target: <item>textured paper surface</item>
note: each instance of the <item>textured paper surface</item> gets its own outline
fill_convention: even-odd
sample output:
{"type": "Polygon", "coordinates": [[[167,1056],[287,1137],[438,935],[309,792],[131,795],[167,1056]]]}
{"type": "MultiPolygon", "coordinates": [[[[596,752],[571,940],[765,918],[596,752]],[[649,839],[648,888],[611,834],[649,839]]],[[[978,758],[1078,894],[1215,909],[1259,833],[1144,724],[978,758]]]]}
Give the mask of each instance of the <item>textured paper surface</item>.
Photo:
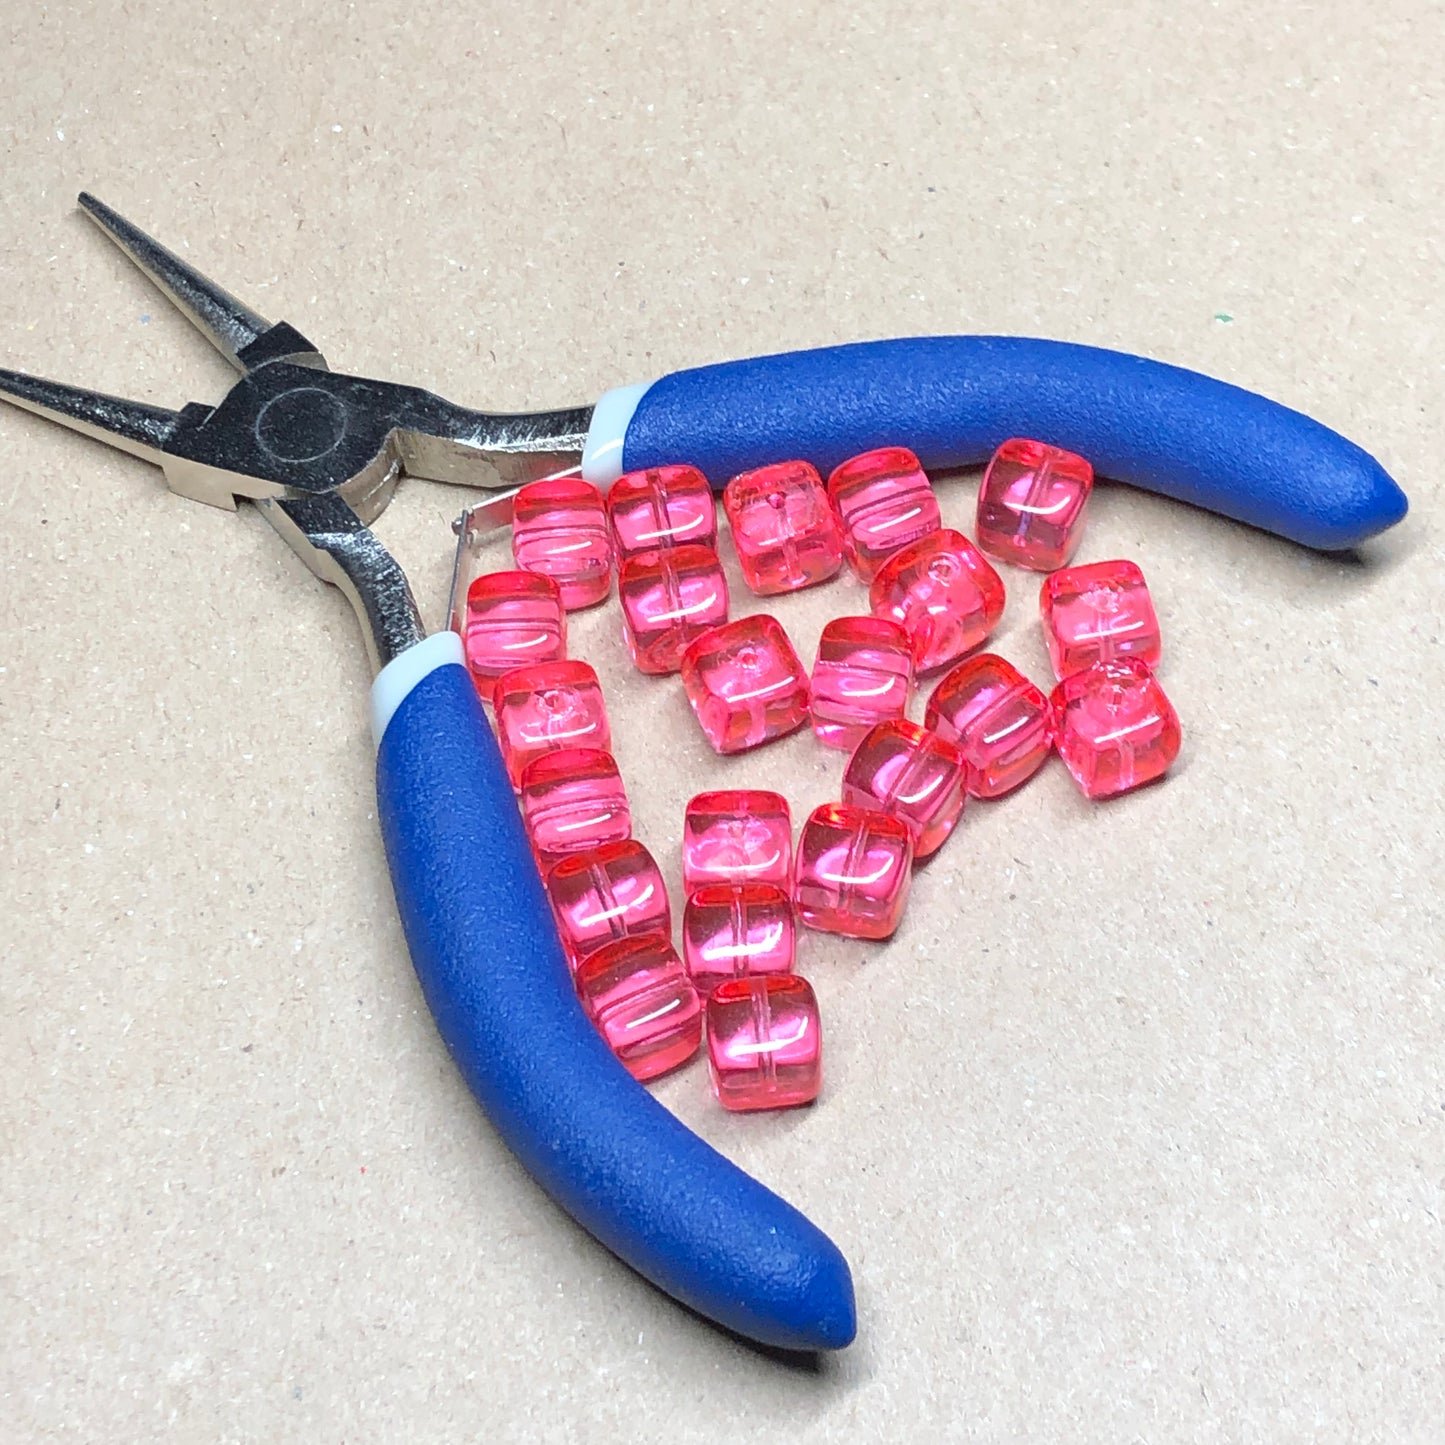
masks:
{"type": "MultiPolygon", "coordinates": [[[[0,125],[0,362],[166,405],[219,397],[231,374],[72,208],[88,186],[268,315],[293,320],[342,368],[422,384],[479,407],[560,406],[690,363],[862,337],[959,330],[1039,334],[1128,349],[1214,373],[1308,411],[1376,452],[1413,498],[1409,521],[1354,560],[1330,559],[1118,486],[1098,492],[1082,557],[1134,556],[1151,579],[1187,744],[1168,784],[1107,806],[1086,806],[1057,764],[1011,801],[977,808],[917,883],[903,930],[883,948],[808,937],[802,962],[825,1008],[828,1082],[819,1107],[784,1117],[725,1118],[696,1067],[658,1086],[670,1108],[832,1231],[855,1266],[861,1327],[852,1350],[804,1369],[727,1340],[631,1275],[542,1198],[497,1142],[442,1052],[404,955],[374,822],[364,654],[344,600],[316,584],[262,522],[173,498],[152,469],[36,420],[0,409],[0,803],[4,849],[0,978],[0,1433],[13,1440],[722,1439],[1439,1440],[1445,1415],[1445,999],[1442,994],[1441,240],[1443,12],[1424,0],[1290,7],[1013,4],[431,6],[298,4],[200,8],[171,4],[9,8],[0,125]]],[[[681,807],[693,788],[751,779],[808,806],[834,791],[841,761],[802,736],[733,763],[710,756],[676,686],[630,673],[611,608],[576,620],[574,649],[602,671],[640,832],[677,880],[681,807]]],[[[439,622],[458,493],[407,486],[379,527],[439,622]]],[[[1044,677],[1030,576],[1013,571],[1000,650],[1044,677]]],[[[863,603],[843,580],[777,606],[807,656],[826,617],[863,603]]],[[[974,482],[940,483],[946,521],[969,523],[974,482]]]]}

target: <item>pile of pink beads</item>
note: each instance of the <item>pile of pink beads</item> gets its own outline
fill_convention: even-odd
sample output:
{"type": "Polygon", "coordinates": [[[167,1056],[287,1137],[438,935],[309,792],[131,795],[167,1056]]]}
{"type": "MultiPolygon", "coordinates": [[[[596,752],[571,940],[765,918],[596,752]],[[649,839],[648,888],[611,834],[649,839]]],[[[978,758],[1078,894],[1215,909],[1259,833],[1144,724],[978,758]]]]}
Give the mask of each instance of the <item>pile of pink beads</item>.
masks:
{"type": "Polygon", "coordinates": [[[1065,567],[1079,540],[1094,473],[1084,458],[1034,440],[1010,440],[995,453],[980,485],[975,543],[943,525],[931,484],[913,453],[891,446],[845,460],[824,483],[808,462],[785,461],[732,477],[722,497],[746,586],[767,597],[829,580],[847,563],[869,587],[870,615],[836,618],[824,628],[810,676],[779,621],[766,613],[731,620],[712,491],[700,471],[681,464],[624,475],[605,496],[576,477],[532,483],[516,495],[512,570],[472,580],[458,621],[469,666],[494,722],[582,1004],[623,1063],[642,1080],[679,1066],[706,1044],[713,1090],[727,1109],[775,1108],[812,1101],[820,1086],[821,1043],[816,995],[795,969],[796,923],[854,938],[885,939],[899,926],[915,864],[933,855],[956,828],[966,797],[998,798],[1028,780],[1055,749],[1086,796],[1103,799],[1161,777],[1179,751],[1179,720],[1156,679],[1161,633],[1142,572],[1128,560],[1065,567]],[[794,849],[789,804],[775,792],[731,790],[695,796],[684,818],[682,956],[673,949],[671,908],[659,866],[633,833],[597,674],[587,663],[566,658],[566,612],[606,598],[615,557],[628,653],[644,674],[678,673],[701,728],[719,754],[741,753],[810,724],[822,744],[849,752],[838,801],[813,810],[794,849]],[[1003,616],[1005,585],[983,553],[1048,575],[1039,606],[1056,685],[1048,697],[1003,657],[977,651],[1003,616]],[[944,670],[917,725],[904,715],[917,676],[944,670]]]}

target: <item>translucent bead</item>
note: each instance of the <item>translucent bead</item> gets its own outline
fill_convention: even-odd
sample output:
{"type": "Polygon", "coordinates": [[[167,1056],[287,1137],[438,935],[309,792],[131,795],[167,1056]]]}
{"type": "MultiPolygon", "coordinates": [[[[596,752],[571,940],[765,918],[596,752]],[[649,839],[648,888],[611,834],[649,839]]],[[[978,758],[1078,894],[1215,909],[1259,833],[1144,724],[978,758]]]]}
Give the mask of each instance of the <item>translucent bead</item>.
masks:
{"type": "Polygon", "coordinates": [[[842,538],[839,524],[817,471],[804,461],[785,461],[737,475],[726,484],[723,499],[746,586],[762,596],[790,592],[827,580],[838,572],[842,564],[842,538]]]}
{"type": "Polygon", "coordinates": [[[1138,659],[1126,659],[1096,664],[1067,676],[1055,688],[1051,698],[1057,747],[1061,758],[1087,798],[1105,798],[1142,785],[1162,776],[1177,756],[1182,736],[1177,714],[1151,670],[1138,659]]]}
{"type": "Polygon", "coordinates": [[[491,698],[491,683],[504,673],[524,664],[562,659],[566,654],[566,621],[560,591],[550,578],[526,571],[503,571],[480,575],[468,587],[462,633],[468,667],[488,702],[491,698]]]}
{"type": "Polygon", "coordinates": [[[523,770],[535,758],[560,748],[590,747],[605,751],[611,747],[610,727],[600,684],[595,670],[586,662],[567,659],[513,669],[498,679],[493,688],[493,706],[498,740],[513,788],[519,787],[523,770]]]}
{"type": "Polygon", "coordinates": [[[714,494],[702,472],[689,465],[670,465],[624,474],[610,488],[605,499],[617,557],[623,559],[668,547],[696,544],[717,550],[717,526],[714,494]]]}
{"type": "Polygon", "coordinates": [[[592,953],[578,966],[574,981],[583,1007],[620,1061],[639,1080],[648,1080],[679,1066],[697,1054],[702,1040],[702,1002],[669,940],[661,935],[612,941],[592,953]]]}
{"type": "Polygon", "coordinates": [[[564,948],[575,969],[576,964],[606,943],[629,936],[656,934],[671,936],[671,914],[669,900],[660,871],[649,852],[636,839],[606,844],[561,860],[548,872],[545,882],[564,948]]]}
{"type": "Polygon", "coordinates": [[[1052,722],[1047,696],[1003,657],[986,653],[964,660],[943,676],[928,701],[924,725],[957,746],[968,766],[968,792],[977,798],[994,798],[1004,795],[1030,778],[1048,757],[1052,746],[1052,722]]]}
{"type": "Polygon", "coordinates": [[[792,829],[789,805],[782,795],[772,791],[735,789],[698,793],[686,806],[682,841],[684,890],[689,893],[710,883],[772,883],[786,888],[792,885],[792,829]]]}
{"type": "Polygon", "coordinates": [[[899,549],[921,539],[942,526],[939,506],[931,484],[914,453],[904,447],[885,447],[854,456],[836,467],[828,479],[828,495],[842,522],[845,554],[857,577],[869,583],[884,560],[899,549]]]}
{"type": "Polygon", "coordinates": [[[518,490],[513,502],[512,549],[518,568],[549,576],[558,584],[564,607],[572,611],[602,602],[611,588],[612,546],[602,495],[597,488],[579,478],[559,478],[529,483],[518,490]]]}
{"type": "Polygon", "coordinates": [[[911,883],[913,848],[911,834],[901,820],[882,813],[842,804],[826,804],[816,809],[805,823],[798,845],[795,869],[794,901],[801,921],[811,928],[855,938],[882,939],[892,934],[899,924],[911,883]]]}
{"type": "Polygon", "coordinates": [[[682,926],[683,956],[691,980],[704,996],[725,980],[755,975],[791,973],[795,961],[795,930],[792,906],[788,894],[775,884],[739,884],[709,884],[693,891],[685,903],[682,926]]]}
{"type": "Polygon", "coordinates": [[[968,768],[955,747],[916,723],[903,719],[878,724],[861,741],[847,764],[842,781],[843,802],[861,809],[874,809],[900,819],[911,832],[916,861],[931,856],[951,833],[963,809],[968,768]]]}
{"type": "Polygon", "coordinates": [[[819,740],[828,746],[851,750],[874,723],[904,716],[913,680],[913,660],[907,636],[897,622],[876,617],[847,617],[831,620],[823,629],[810,682],[812,727],[819,740]]]}
{"type": "Polygon", "coordinates": [[[1093,468],[1086,459],[1068,451],[1035,440],[1013,439],[1002,444],[993,455],[981,483],[978,499],[976,533],[979,546],[990,555],[1032,570],[1051,571],[1064,565],[1082,537],[1085,510],[1093,485],[1093,468]]]}
{"type": "Polygon", "coordinates": [[[808,718],[809,695],[807,674],[782,625],[768,615],[754,615],[715,628],[693,641],[684,653],[679,667],[688,699],[710,744],[722,755],[748,750],[798,729],[808,718]]]}
{"type": "Polygon", "coordinates": [[[817,1097],[821,1084],[821,1033],[817,1001],[811,985],[799,976],[771,976],[723,982],[709,997],[705,1006],[709,1072],[714,1094],[726,1110],[737,1111],[782,1108],[810,1103],[817,1097]]]}
{"type": "Polygon", "coordinates": [[[626,840],[631,836],[630,808],[617,765],[610,753],[594,748],[576,748],[547,753],[528,764],[520,779],[520,803],[525,825],[541,865],[546,869],[566,855],[583,852],[604,844],[626,840]]]}
{"type": "Polygon", "coordinates": [[[634,665],[645,674],[677,672],[682,653],[694,638],[728,620],[728,587],[716,553],[703,545],[687,545],[631,557],[622,564],[619,581],[625,637],[634,665]]]}
{"type": "Polygon", "coordinates": [[[1040,594],[1040,609],[1049,655],[1057,678],[1062,678],[1096,662],[1136,658],[1154,669],[1161,658],[1161,631],[1141,568],[1129,560],[1110,560],[1078,566],[1054,573],[1044,581],[1040,594]]]}
{"type": "Polygon", "coordinates": [[[952,529],[941,529],[894,554],[881,566],[870,588],[870,607],[874,614],[900,623],[909,638],[917,672],[933,671],[980,644],[996,626],[1004,611],[1004,586],[997,573],[966,537],[952,529]]]}

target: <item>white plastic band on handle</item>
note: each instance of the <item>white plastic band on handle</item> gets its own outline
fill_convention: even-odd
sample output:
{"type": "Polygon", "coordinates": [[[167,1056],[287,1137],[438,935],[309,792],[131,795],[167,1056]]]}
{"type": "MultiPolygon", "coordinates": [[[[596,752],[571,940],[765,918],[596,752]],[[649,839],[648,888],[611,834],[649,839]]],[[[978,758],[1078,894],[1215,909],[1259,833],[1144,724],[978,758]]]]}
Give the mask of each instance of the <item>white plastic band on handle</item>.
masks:
{"type": "Polygon", "coordinates": [[[439,667],[452,664],[465,665],[462,640],[455,632],[448,630],[436,633],[401,653],[382,669],[374,681],[371,690],[371,717],[374,742],[378,748],[390,720],[405,699],[424,678],[439,667]]]}
{"type": "Polygon", "coordinates": [[[604,491],[624,473],[623,448],[627,430],[637,407],[652,382],[621,387],[607,392],[596,402],[583,453],[581,465],[583,478],[604,491]]]}

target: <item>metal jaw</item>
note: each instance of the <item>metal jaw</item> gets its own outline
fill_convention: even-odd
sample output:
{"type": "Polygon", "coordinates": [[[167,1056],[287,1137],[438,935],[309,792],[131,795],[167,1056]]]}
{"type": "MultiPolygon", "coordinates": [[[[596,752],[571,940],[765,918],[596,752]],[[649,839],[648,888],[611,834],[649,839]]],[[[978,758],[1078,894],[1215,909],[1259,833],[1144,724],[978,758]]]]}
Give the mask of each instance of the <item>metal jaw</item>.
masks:
{"type": "Polygon", "coordinates": [[[191,321],[242,376],[215,408],[193,403],[172,411],[0,369],[0,397],[161,466],[171,490],[194,500],[234,509],[238,498],[250,498],[315,574],[345,591],[357,611],[374,665],[378,669],[426,634],[403,571],[369,529],[404,474],[486,489],[506,489],[577,468],[591,420],[591,407],[518,415],[482,413],[459,407],[423,389],[330,372],[319,350],[288,322],[271,324],[94,197],[82,192],[79,206],[191,321]]]}

